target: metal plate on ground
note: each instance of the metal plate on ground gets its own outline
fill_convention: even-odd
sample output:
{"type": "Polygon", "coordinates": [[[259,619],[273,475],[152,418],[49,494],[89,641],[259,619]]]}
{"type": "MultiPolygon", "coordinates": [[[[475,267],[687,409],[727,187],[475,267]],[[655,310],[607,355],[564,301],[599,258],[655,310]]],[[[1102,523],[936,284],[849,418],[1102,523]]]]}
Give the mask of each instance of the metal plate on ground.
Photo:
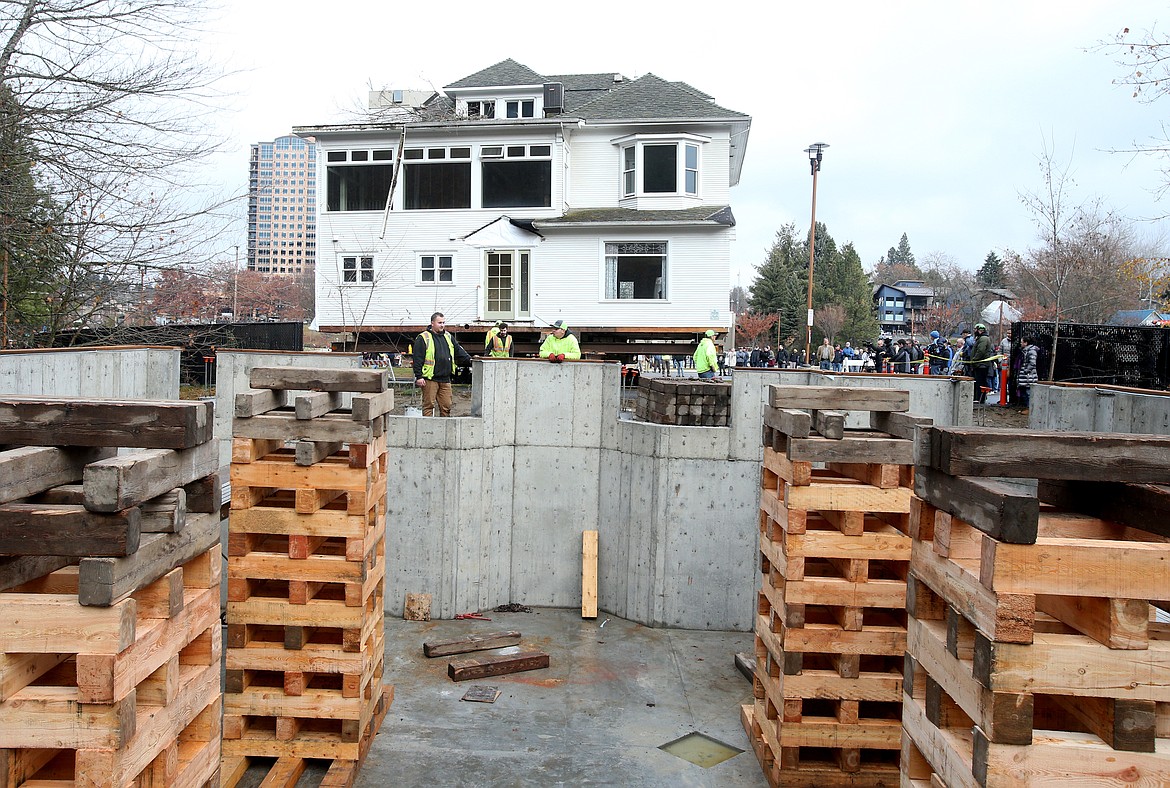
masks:
{"type": "Polygon", "coordinates": [[[494,703],[502,693],[498,688],[489,686],[479,685],[472,685],[460,700],[464,701],[486,703],[494,703]]]}

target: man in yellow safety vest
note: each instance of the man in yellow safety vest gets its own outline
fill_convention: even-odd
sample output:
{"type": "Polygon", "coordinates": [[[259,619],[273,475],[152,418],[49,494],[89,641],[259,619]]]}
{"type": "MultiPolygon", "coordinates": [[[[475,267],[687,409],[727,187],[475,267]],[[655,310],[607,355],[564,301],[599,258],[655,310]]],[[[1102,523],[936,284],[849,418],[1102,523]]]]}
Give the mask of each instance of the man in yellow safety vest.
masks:
{"type": "Polygon", "coordinates": [[[507,324],[503,322],[499,322],[489,333],[486,344],[486,348],[489,352],[489,356],[495,358],[509,358],[512,354],[512,339],[508,332],[508,328],[507,324]]]}
{"type": "Polygon", "coordinates": [[[450,415],[452,396],[451,383],[456,374],[457,364],[469,367],[471,363],[470,357],[460,345],[445,329],[445,317],[440,311],[431,316],[430,327],[418,335],[413,344],[413,370],[416,381],[415,385],[423,390],[423,416],[432,416],[437,403],[441,417],[450,415]]]}
{"type": "Polygon", "coordinates": [[[713,339],[716,335],[715,330],[707,330],[693,356],[694,363],[699,379],[713,379],[718,369],[718,354],[713,339]]]}

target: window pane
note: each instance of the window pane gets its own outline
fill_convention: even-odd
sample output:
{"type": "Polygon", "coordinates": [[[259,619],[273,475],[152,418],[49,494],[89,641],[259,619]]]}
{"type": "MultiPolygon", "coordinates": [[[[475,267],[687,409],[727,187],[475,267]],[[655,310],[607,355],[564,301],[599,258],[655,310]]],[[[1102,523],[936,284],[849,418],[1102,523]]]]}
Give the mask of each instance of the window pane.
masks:
{"type": "Polygon", "coordinates": [[[453,281],[453,272],[449,269],[444,270],[442,268],[439,272],[440,277],[440,281],[447,282],[453,281]]]}
{"type": "Polygon", "coordinates": [[[393,160],[394,156],[394,150],[374,150],[372,153],[373,160],[378,161],[386,161],[393,160]]]}
{"type": "Polygon", "coordinates": [[[332,162],[342,161],[340,162],[347,161],[347,152],[343,151],[330,151],[327,155],[327,161],[332,162]]]}
{"type": "Polygon", "coordinates": [[[484,161],[482,165],[482,207],[487,208],[516,207],[551,207],[551,161],[484,161]]]}
{"type": "Polygon", "coordinates": [[[507,157],[524,157],[526,152],[525,146],[507,146],[507,157]]]}
{"type": "Polygon", "coordinates": [[[368,161],[369,152],[364,150],[360,151],[351,151],[351,161],[368,161]]]}
{"type": "Polygon", "coordinates": [[[698,147],[689,145],[685,146],[686,166],[689,169],[697,169],[698,163],[698,147]]]}
{"type": "Polygon", "coordinates": [[[539,146],[535,145],[530,147],[530,156],[537,157],[544,157],[551,156],[551,146],[543,145],[539,146]]]}
{"type": "Polygon", "coordinates": [[[697,194],[697,173],[689,169],[686,173],[686,194],[697,194]]]}
{"type": "Polygon", "coordinates": [[[404,158],[408,160],[418,160],[423,158],[423,149],[407,149],[404,153],[404,158]]]}
{"type": "Polygon", "coordinates": [[[452,147],[449,156],[452,159],[469,159],[471,155],[470,151],[471,151],[470,147],[452,147]]]}
{"type": "Polygon", "coordinates": [[[530,118],[534,116],[534,100],[526,100],[522,102],[522,116],[530,118]]]}
{"type": "Polygon", "coordinates": [[[469,208],[471,203],[470,197],[471,163],[448,163],[407,165],[404,191],[405,205],[406,209],[444,209],[469,208]]]}
{"type": "Polygon", "coordinates": [[[434,148],[428,149],[427,156],[428,158],[433,160],[446,158],[446,149],[442,148],[434,148]]]}
{"type": "Polygon", "coordinates": [[[677,191],[677,145],[646,145],[643,149],[644,183],[644,192],[649,193],[672,193],[677,191]]]}
{"type": "Polygon", "coordinates": [[[506,105],[507,118],[517,118],[519,114],[519,103],[516,101],[509,101],[506,105]]]}
{"type": "Polygon", "coordinates": [[[327,167],[327,211],[380,211],[385,209],[393,173],[393,165],[347,166],[343,165],[327,167]]]}

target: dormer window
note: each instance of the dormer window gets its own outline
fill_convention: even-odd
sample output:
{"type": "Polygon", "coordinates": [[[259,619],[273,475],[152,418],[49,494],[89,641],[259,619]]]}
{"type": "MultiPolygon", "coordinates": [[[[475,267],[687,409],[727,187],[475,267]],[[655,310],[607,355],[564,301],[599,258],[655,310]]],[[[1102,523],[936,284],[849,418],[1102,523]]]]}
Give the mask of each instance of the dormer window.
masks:
{"type": "Polygon", "coordinates": [[[623,197],[653,196],[698,196],[700,172],[700,145],[704,141],[691,135],[668,136],[664,135],[641,135],[619,140],[621,169],[621,188],[623,197]]]}
{"type": "Polygon", "coordinates": [[[495,101],[488,100],[482,101],[467,101],[467,117],[470,119],[491,119],[495,118],[495,101]]]}
{"type": "Polygon", "coordinates": [[[534,117],[535,107],[535,101],[532,99],[524,100],[508,100],[506,103],[506,117],[510,119],[519,118],[530,118],[534,117]]]}

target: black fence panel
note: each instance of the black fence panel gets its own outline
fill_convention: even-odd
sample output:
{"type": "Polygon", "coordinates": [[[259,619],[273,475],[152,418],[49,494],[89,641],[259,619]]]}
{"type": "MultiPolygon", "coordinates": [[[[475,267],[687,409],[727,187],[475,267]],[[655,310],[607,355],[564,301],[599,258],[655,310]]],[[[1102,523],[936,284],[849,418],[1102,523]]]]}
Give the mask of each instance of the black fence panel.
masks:
{"type": "Polygon", "coordinates": [[[175,324],[156,326],[121,326],[111,330],[90,329],[57,336],[56,347],[74,347],[100,345],[148,345],[181,347],[180,378],[183,385],[212,385],[215,381],[215,352],[219,349],[269,350],[291,352],[303,351],[303,324],[299,322],[274,322],[268,323],[175,324]]]}
{"type": "MultiPolygon", "coordinates": [[[[1062,323],[1059,327],[1055,371],[1052,379],[1056,381],[1103,384],[1162,390],[1170,388],[1170,328],[1062,323]]],[[[1012,325],[1013,344],[1010,375],[1013,389],[1019,358],[1020,337],[1030,336],[1038,348],[1038,372],[1041,380],[1047,381],[1054,328],[1051,322],[1018,322],[1012,325]]]]}

